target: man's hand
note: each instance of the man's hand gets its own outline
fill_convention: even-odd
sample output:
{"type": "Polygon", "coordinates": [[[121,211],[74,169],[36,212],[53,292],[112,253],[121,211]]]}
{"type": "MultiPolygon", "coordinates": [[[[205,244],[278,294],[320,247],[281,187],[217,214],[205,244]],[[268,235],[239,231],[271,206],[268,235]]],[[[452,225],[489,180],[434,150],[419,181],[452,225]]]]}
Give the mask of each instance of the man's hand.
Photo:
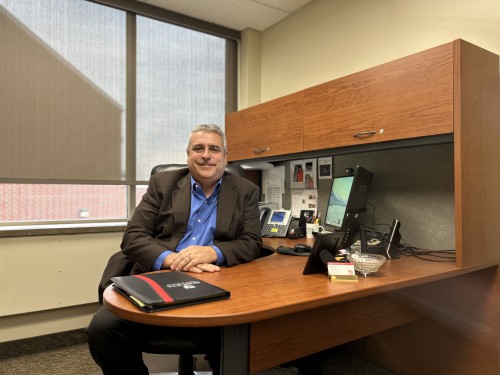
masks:
{"type": "Polygon", "coordinates": [[[214,249],[209,246],[190,246],[178,253],[171,253],[165,260],[162,268],[169,268],[175,271],[187,271],[196,273],[209,272],[215,272],[220,271],[220,267],[211,263],[217,261],[217,255],[214,249]]]}

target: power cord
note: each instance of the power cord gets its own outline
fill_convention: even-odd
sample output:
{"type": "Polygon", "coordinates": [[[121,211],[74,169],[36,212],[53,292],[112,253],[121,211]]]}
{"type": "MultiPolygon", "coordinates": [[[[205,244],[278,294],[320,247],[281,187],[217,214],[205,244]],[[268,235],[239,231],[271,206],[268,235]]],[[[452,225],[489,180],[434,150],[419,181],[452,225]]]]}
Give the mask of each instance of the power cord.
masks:
{"type": "Polygon", "coordinates": [[[420,249],[406,244],[401,248],[399,250],[403,255],[408,256],[413,256],[423,260],[435,262],[456,262],[456,250],[452,249],[444,250],[440,250],[420,249]]]}
{"type": "Polygon", "coordinates": [[[376,209],[374,205],[367,201],[366,203],[372,207],[373,211],[372,215],[371,216],[371,225],[378,226],[386,226],[389,228],[389,232],[391,227],[390,224],[384,223],[375,223],[374,221],[375,213],[376,209]]]}
{"type": "MultiPolygon", "coordinates": [[[[401,254],[405,256],[413,256],[423,260],[435,262],[456,262],[456,250],[453,249],[443,250],[421,249],[408,244],[401,236],[401,243],[398,249],[401,254]]],[[[381,242],[388,241],[391,225],[386,223],[375,223],[374,220],[376,209],[374,205],[369,202],[366,203],[371,206],[373,210],[371,218],[371,224],[375,226],[385,226],[389,227],[389,232],[383,232],[373,228],[365,227],[365,231],[367,232],[367,237],[376,239],[381,242]]]]}

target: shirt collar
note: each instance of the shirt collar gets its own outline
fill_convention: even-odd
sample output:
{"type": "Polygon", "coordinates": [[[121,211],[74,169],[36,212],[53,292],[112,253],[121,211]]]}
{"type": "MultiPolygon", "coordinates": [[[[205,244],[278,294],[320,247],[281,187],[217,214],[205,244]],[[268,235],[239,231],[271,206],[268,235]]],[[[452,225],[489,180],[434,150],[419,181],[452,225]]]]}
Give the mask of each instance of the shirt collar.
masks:
{"type": "MultiPolygon", "coordinates": [[[[193,177],[191,175],[191,188],[192,194],[194,194],[199,197],[205,198],[205,195],[202,190],[199,184],[195,181],[193,177]]],[[[209,200],[214,199],[216,199],[213,197],[217,197],[221,186],[222,180],[222,176],[218,181],[211,196],[208,198],[209,200]]]]}

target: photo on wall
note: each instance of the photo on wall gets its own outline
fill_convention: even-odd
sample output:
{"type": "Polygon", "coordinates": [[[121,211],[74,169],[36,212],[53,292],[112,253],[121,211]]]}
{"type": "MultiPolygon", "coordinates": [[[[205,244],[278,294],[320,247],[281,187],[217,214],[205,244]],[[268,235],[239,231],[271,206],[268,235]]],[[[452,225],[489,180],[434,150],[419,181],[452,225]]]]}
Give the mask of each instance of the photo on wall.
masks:
{"type": "Polygon", "coordinates": [[[317,159],[306,159],[304,160],[296,160],[290,162],[290,185],[291,189],[317,189],[317,159]]]}
{"type": "Polygon", "coordinates": [[[325,157],[321,158],[318,158],[318,167],[319,173],[318,178],[321,179],[332,179],[333,173],[333,161],[332,157],[325,157]]]}

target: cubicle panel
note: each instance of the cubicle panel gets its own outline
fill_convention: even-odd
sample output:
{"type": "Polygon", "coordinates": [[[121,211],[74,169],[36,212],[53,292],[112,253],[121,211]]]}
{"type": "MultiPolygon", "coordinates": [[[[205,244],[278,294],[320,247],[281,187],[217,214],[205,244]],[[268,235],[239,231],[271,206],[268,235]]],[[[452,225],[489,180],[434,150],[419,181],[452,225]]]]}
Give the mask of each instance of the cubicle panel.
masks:
{"type": "Polygon", "coordinates": [[[462,40],[457,40],[455,44],[456,64],[455,70],[459,84],[455,93],[455,166],[457,247],[458,253],[457,265],[461,267],[477,264],[493,259],[500,259],[500,244],[497,237],[500,232],[500,221],[498,217],[500,210],[500,174],[497,169],[500,164],[499,142],[500,138],[500,101],[499,56],[462,40]]]}
{"type": "MultiPolygon", "coordinates": [[[[455,249],[455,224],[453,154],[455,149],[453,143],[446,143],[438,145],[419,146],[397,149],[348,154],[333,157],[333,176],[345,175],[345,170],[359,165],[371,171],[374,175],[368,199],[367,211],[360,215],[360,221],[367,226],[386,232],[395,217],[401,221],[400,231],[405,242],[420,248],[439,250],[455,249]]],[[[318,179],[318,211],[325,215],[332,181],[331,179],[318,179]]],[[[283,208],[289,208],[291,204],[289,162],[285,162],[285,181],[286,191],[283,197],[283,208]]]]}

